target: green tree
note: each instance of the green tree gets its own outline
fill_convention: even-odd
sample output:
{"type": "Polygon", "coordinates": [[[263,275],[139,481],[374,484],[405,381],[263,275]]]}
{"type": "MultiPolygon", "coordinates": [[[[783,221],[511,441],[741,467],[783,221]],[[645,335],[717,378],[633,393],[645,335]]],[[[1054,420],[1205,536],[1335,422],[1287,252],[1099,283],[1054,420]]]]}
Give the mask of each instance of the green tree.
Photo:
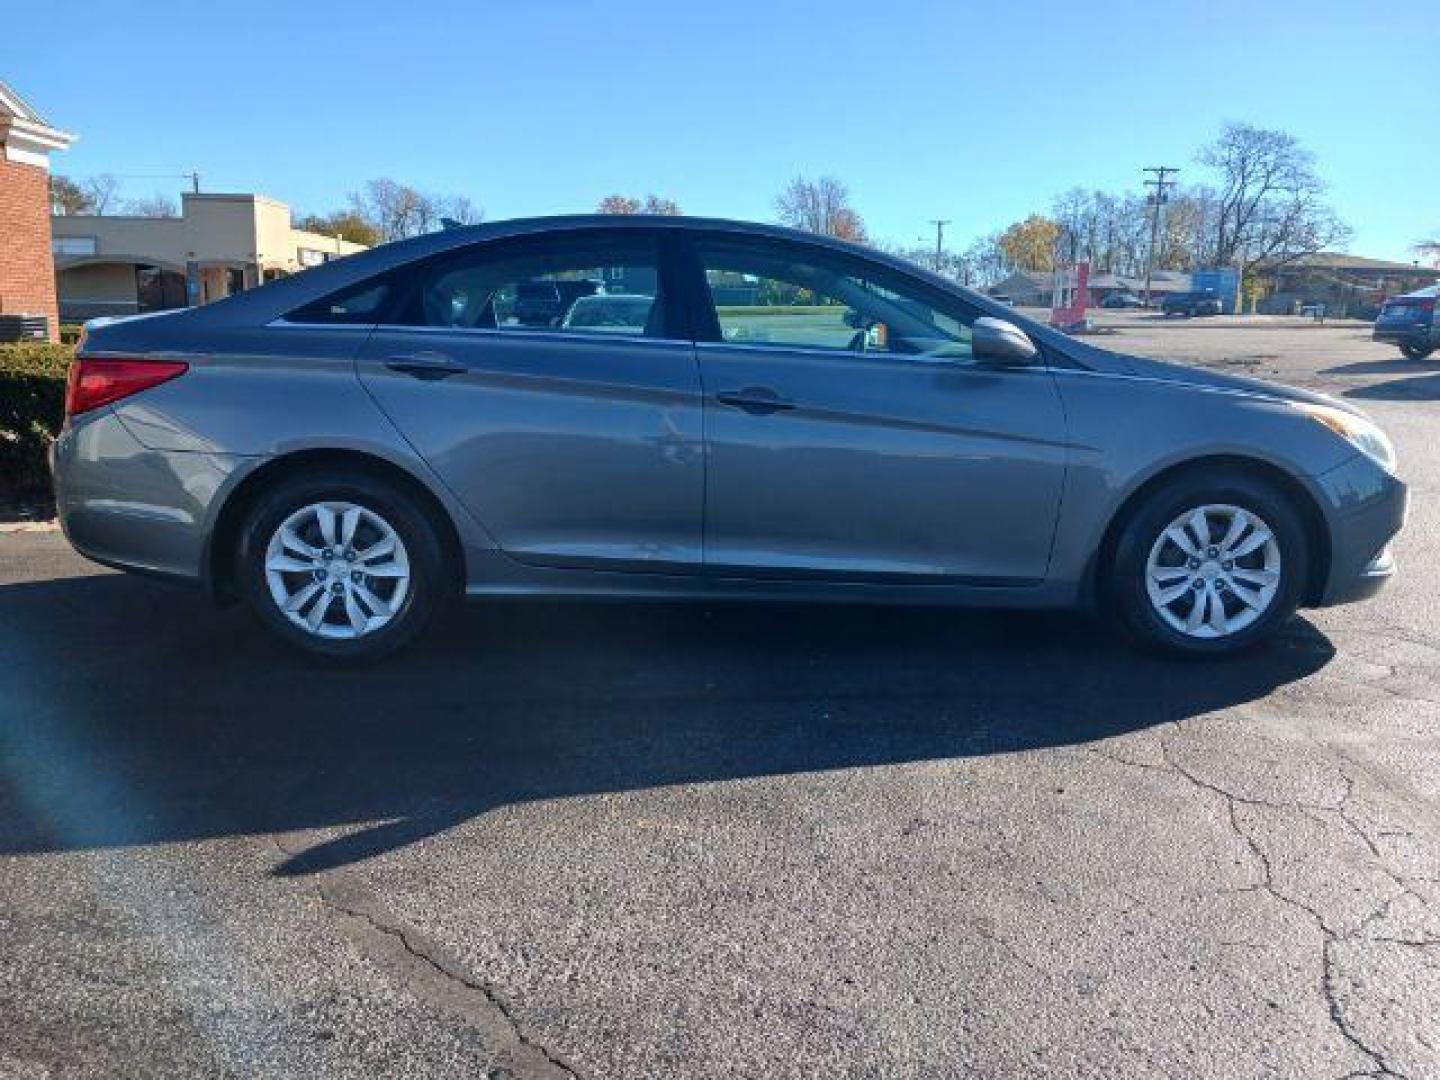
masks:
{"type": "Polygon", "coordinates": [[[77,215],[94,213],[94,202],[80,184],[63,175],[51,174],[49,181],[49,190],[53,213],[63,215],[77,215]]]}
{"type": "Polygon", "coordinates": [[[301,218],[297,224],[297,228],[331,237],[338,235],[342,240],[368,246],[375,246],[381,242],[379,231],[373,223],[354,210],[338,210],[322,215],[311,214],[301,218]]]}

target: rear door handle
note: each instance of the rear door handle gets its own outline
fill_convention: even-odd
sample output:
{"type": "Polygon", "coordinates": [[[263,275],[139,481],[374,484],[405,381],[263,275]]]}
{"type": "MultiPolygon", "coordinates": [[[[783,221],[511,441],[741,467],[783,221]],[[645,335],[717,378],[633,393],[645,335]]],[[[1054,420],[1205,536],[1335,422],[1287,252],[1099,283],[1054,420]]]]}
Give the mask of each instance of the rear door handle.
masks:
{"type": "Polygon", "coordinates": [[[721,391],[716,394],[716,400],[725,406],[739,409],[753,415],[767,415],[772,413],[796,408],[796,402],[783,398],[771,389],[763,387],[748,387],[742,390],[721,391]]]}
{"type": "Polygon", "coordinates": [[[390,370],[427,381],[433,381],[464,373],[468,370],[465,366],[442,354],[434,353],[420,353],[416,354],[392,356],[385,361],[385,366],[390,370]]]}

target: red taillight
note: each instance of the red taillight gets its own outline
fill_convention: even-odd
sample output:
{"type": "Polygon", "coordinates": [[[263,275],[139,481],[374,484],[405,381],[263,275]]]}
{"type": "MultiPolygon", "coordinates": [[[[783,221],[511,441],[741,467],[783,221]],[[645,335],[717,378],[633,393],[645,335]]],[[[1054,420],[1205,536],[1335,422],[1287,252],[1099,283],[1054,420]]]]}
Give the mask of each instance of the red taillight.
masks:
{"type": "Polygon", "coordinates": [[[185,362],[129,359],[90,359],[80,358],[72,363],[68,376],[66,402],[66,415],[72,417],[114,402],[179,376],[189,368],[185,362]]]}
{"type": "Polygon", "coordinates": [[[1432,312],[1436,309],[1437,299],[1432,297],[1430,298],[1423,298],[1415,302],[1415,306],[1424,311],[1432,312]]]}

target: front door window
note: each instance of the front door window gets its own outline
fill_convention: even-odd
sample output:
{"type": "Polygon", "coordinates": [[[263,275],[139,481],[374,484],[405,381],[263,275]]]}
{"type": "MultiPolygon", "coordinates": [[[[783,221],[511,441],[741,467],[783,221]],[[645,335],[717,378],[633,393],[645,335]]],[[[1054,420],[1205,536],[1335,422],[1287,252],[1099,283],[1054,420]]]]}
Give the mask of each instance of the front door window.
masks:
{"type": "Polygon", "coordinates": [[[838,353],[874,354],[925,359],[967,360],[971,357],[969,317],[891,279],[881,271],[860,269],[841,257],[831,257],[820,248],[797,250],[786,246],[719,241],[698,245],[722,340],[733,344],[826,350],[838,353]]]}

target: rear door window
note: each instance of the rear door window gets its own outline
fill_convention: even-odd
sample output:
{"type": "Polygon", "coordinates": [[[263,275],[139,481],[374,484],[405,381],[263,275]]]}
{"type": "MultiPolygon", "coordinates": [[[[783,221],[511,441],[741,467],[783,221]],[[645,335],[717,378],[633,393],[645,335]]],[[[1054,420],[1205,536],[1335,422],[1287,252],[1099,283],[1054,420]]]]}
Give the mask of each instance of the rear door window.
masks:
{"type": "Polygon", "coordinates": [[[551,332],[592,335],[666,337],[669,325],[661,279],[658,243],[645,235],[611,237],[584,237],[477,249],[420,273],[400,321],[408,325],[522,333],[551,332]]]}

